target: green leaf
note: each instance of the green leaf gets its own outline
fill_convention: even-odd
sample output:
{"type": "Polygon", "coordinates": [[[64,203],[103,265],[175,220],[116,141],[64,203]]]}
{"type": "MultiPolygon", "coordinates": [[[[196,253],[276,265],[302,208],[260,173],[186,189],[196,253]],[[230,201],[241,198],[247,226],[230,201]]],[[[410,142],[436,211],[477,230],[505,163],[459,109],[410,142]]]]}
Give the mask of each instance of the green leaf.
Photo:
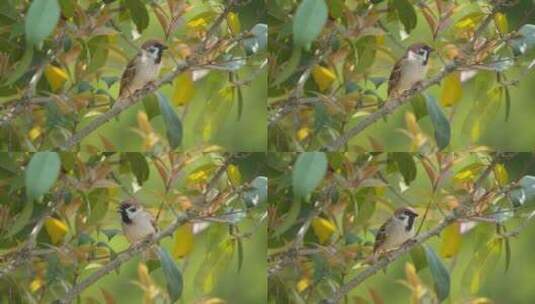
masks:
{"type": "Polygon", "coordinates": [[[15,70],[9,74],[5,82],[5,84],[9,86],[13,84],[25,74],[28,70],[32,62],[33,56],[33,47],[26,47],[25,51],[21,59],[17,62],[15,70]]]}
{"type": "Polygon", "coordinates": [[[297,9],[293,22],[293,28],[294,46],[301,47],[307,49],[309,48],[312,41],[317,38],[326,22],[328,14],[328,9],[324,0],[303,0],[297,9]]]}
{"type": "Polygon", "coordinates": [[[125,0],[125,4],[127,8],[130,12],[132,19],[136,26],[138,32],[140,33],[148,27],[149,21],[149,15],[146,7],[144,3],[140,0],[125,0]]]}
{"type": "Polygon", "coordinates": [[[29,221],[32,215],[33,209],[33,202],[27,202],[22,210],[18,215],[13,224],[9,227],[8,231],[4,237],[2,238],[7,239],[13,236],[23,229],[29,221]]]}
{"type": "Polygon", "coordinates": [[[129,163],[131,168],[132,172],[136,177],[138,184],[141,185],[148,179],[150,170],[149,171],[149,166],[147,161],[143,154],[138,152],[126,152],[125,156],[129,163]]]}
{"type": "Polygon", "coordinates": [[[254,26],[250,31],[253,37],[249,37],[243,40],[243,44],[247,54],[251,55],[263,50],[267,47],[268,39],[268,28],[267,24],[259,23],[254,26]]]}
{"type": "Polygon", "coordinates": [[[434,134],[437,146],[440,150],[444,149],[448,145],[450,141],[451,133],[450,125],[448,120],[437,103],[433,96],[429,95],[425,95],[426,99],[427,110],[428,112],[435,130],[434,134]]]}
{"type": "Polygon", "coordinates": [[[108,190],[104,188],[98,188],[89,193],[87,197],[89,202],[88,209],[84,214],[88,214],[87,221],[86,220],[87,225],[93,225],[97,224],[103,220],[106,215],[108,211],[109,207],[110,196],[108,190]]]}
{"type": "Polygon", "coordinates": [[[414,265],[417,272],[426,267],[427,267],[427,261],[425,251],[423,247],[421,246],[415,246],[417,247],[413,247],[410,251],[410,255],[414,265]]]}
{"type": "Polygon", "coordinates": [[[271,85],[272,86],[276,86],[282,83],[292,76],[295,71],[299,65],[301,58],[301,49],[299,48],[294,48],[291,55],[290,59],[286,62],[286,64],[282,70],[276,75],[275,79],[271,85]]]}
{"type": "Polygon", "coordinates": [[[60,7],[57,0],[34,0],[31,4],[25,19],[26,42],[30,45],[40,46],[43,40],[52,33],[60,17],[60,7]]]}
{"type": "Polygon", "coordinates": [[[411,154],[406,152],[394,152],[390,154],[392,158],[396,163],[403,177],[406,184],[409,185],[416,177],[417,171],[416,164],[411,154]]]}
{"type": "Polygon", "coordinates": [[[181,144],[183,130],[181,121],[166,97],[158,92],[156,95],[158,97],[159,107],[163,117],[166,130],[166,135],[170,145],[173,150],[180,146],[181,144]]]}
{"type": "Polygon", "coordinates": [[[143,105],[146,113],[148,117],[149,121],[154,117],[160,114],[160,111],[157,96],[156,98],[155,94],[150,94],[143,99],[143,105]]]}
{"type": "Polygon", "coordinates": [[[250,188],[247,188],[243,194],[243,198],[245,202],[248,207],[254,207],[267,201],[268,181],[267,177],[263,176],[257,176],[250,184],[250,188]]]}
{"type": "Polygon", "coordinates": [[[59,155],[55,152],[37,152],[32,157],[28,165],[25,175],[26,195],[30,201],[39,198],[44,194],[48,192],[58,177],[61,163],[59,155]]]}
{"type": "Polygon", "coordinates": [[[308,201],[311,193],[319,184],[323,179],[327,171],[327,158],[324,152],[304,152],[299,155],[293,169],[292,176],[292,181],[293,193],[296,199],[308,201]]]}
{"type": "Polygon", "coordinates": [[[440,302],[441,302],[449,296],[450,288],[450,276],[448,271],[445,267],[440,259],[435,253],[432,248],[425,246],[425,252],[427,259],[427,263],[429,266],[434,282],[435,291],[440,302]]]}
{"type": "Polygon", "coordinates": [[[296,221],[300,213],[301,207],[301,201],[299,200],[293,200],[289,210],[286,215],[286,216],[283,221],[275,230],[273,234],[274,237],[278,237],[291,228],[296,221]]]}
{"type": "Polygon", "coordinates": [[[160,247],[159,246],[158,251],[159,258],[167,283],[167,289],[172,303],[176,302],[180,297],[182,293],[183,286],[183,282],[182,275],[180,271],[170,255],[164,248],[160,247]]]}
{"type": "Polygon", "coordinates": [[[410,100],[412,108],[417,120],[418,120],[426,116],[428,113],[427,111],[426,100],[424,96],[420,94],[417,95],[410,100]]]}
{"type": "Polygon", "coordinates": [[[406,32],[409,33],[416,27],[417,21],[417,17],[416,12],[413,5],[407,0],[395,0],[390,3],[393,3],[398,13],[399,18],[404,27],[406,32]]]}
{"type": "Polygon", "coordinates": [[[100,231],[104,233],[109,241],[111,241],[113,238],[115,236],[121,232],[121,230],[117,229],[101,229],[100,231]]]}

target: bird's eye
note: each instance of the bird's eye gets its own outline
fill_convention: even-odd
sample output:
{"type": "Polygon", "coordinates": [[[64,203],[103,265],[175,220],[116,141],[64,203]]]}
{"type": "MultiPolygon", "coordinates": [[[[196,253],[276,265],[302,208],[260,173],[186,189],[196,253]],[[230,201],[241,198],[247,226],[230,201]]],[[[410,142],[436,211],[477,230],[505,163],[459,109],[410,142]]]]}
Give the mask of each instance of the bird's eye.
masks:
{"type": "Polygon", "coordinates": [[[134,213],[136,210],[136,208],[129,208],[128,210],[132,213],[134,213]]]}

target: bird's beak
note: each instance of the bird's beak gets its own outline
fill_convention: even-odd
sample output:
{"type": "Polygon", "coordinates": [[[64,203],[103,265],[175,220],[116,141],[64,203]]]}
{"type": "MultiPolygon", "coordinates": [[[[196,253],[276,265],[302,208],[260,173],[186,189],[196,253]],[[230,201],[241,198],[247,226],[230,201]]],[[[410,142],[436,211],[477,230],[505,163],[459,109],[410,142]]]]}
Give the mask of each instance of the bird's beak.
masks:
{"type": "Polygon", "coordinates": [[[162,50],[164,50],[168,49],[168,46],[164,45],[162,45],[162,50]]]}

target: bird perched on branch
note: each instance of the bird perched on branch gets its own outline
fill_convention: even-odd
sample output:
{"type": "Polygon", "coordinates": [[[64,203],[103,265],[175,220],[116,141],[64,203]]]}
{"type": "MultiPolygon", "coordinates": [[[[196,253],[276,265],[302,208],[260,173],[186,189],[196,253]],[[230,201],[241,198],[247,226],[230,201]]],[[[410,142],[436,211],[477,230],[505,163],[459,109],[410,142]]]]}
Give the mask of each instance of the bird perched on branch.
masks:
{"type": "MultiPolygon", "coordinates": [[[[146,239],[154,236],[158,231],[157,226],[152,214],[144,210],[140,203],[134,199],[129,199],[122,202],[119,207],[118,211],[121,217],[122,231],[129,242],[133,245],[146,239]]],[[[154,248],[152,248],[145,252],[144,251],[142,256],[144,260],[155,259],[157,255],[154,248]]]]}
{"type": "Polygon", "coordinates": [[[374,247],[373,251],[375,256],[382,254],[394,249],[398,248],[414,236],[415,219],[418,215],[412,208],[402,207],[396,210],[393,216],[388,219],[380,228],[376,235],[374,247]]]}
{"type": "Polygon", "coordinates": [[[396,98],[401,96],[404,92],[423,80],[425,79],[429,65],[429,58],[430,54],[433,50],[431,47],[423,43],[416,43],[409,46],[409,47],[403,57],[398,60],[394,66],[390,75],[388,86],[388,97],[396,98]]]}
{"type": "Polygon", "coordinates": [[[138,53],[128,64],[121,78],[119,94],[119,99],[124,98],[134,93],[138,90],[142,88],[147,84],[156,80],[160,70],[161,66],[163,51],[168,48],[161,42],[157,40],[147,40],[141,47],[138,53]]]}

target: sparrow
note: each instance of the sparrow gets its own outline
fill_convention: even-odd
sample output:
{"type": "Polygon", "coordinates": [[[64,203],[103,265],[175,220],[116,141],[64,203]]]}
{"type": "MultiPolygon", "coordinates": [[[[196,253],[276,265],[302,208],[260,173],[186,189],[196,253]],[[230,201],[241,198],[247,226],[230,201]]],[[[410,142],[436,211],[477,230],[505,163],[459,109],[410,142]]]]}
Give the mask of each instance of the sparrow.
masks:
{"type": "MultiPolygon", "coordinates": [[[[121,219],[122,231],[129,242],[133,245],[137,243],[153,236],[158,232],[157,226],[152,214],[144,210],[140,203],[134,199],[128,199],[121,203],[118,209],[121,219]]],[[[143,259],[145,260],[154,258],[156,255],[153,248],[148,251],[143,253],[143,259]]]]}
{"type": "Polygon", "coordinates": [[[430,54],[433,50],[431,47],[423,43],[416,43],[409,46],[409,47],[403,57],[398,60],[394,66],[390,75],[388,85],[388,97],[395,98],[400,97],[404,92],[423,80],[426,76],[429,65],[429,58],[430,54]]]}
{"type": "Polygon", "coordinates": [[[379,255],[399,247],[414,236],[414,227],[415,219],[418,215],[413,209],[406,207],[401,207],[396,210],[393,216],[388,219],[380,228],[376,235],[374,247],[373,251],[374,255],[379,255]]]}
{"type": "Polygon", "coordinates": [[[136,91],[142,88],[147,84],[157,79],[161,66],[163,51],[168,48],[164,44],[157,40],[147,40],[141,47],[137,55],[128,63],[126,68],[121,77],[119,95],[119,100],[132,94],[136,91]]]}

